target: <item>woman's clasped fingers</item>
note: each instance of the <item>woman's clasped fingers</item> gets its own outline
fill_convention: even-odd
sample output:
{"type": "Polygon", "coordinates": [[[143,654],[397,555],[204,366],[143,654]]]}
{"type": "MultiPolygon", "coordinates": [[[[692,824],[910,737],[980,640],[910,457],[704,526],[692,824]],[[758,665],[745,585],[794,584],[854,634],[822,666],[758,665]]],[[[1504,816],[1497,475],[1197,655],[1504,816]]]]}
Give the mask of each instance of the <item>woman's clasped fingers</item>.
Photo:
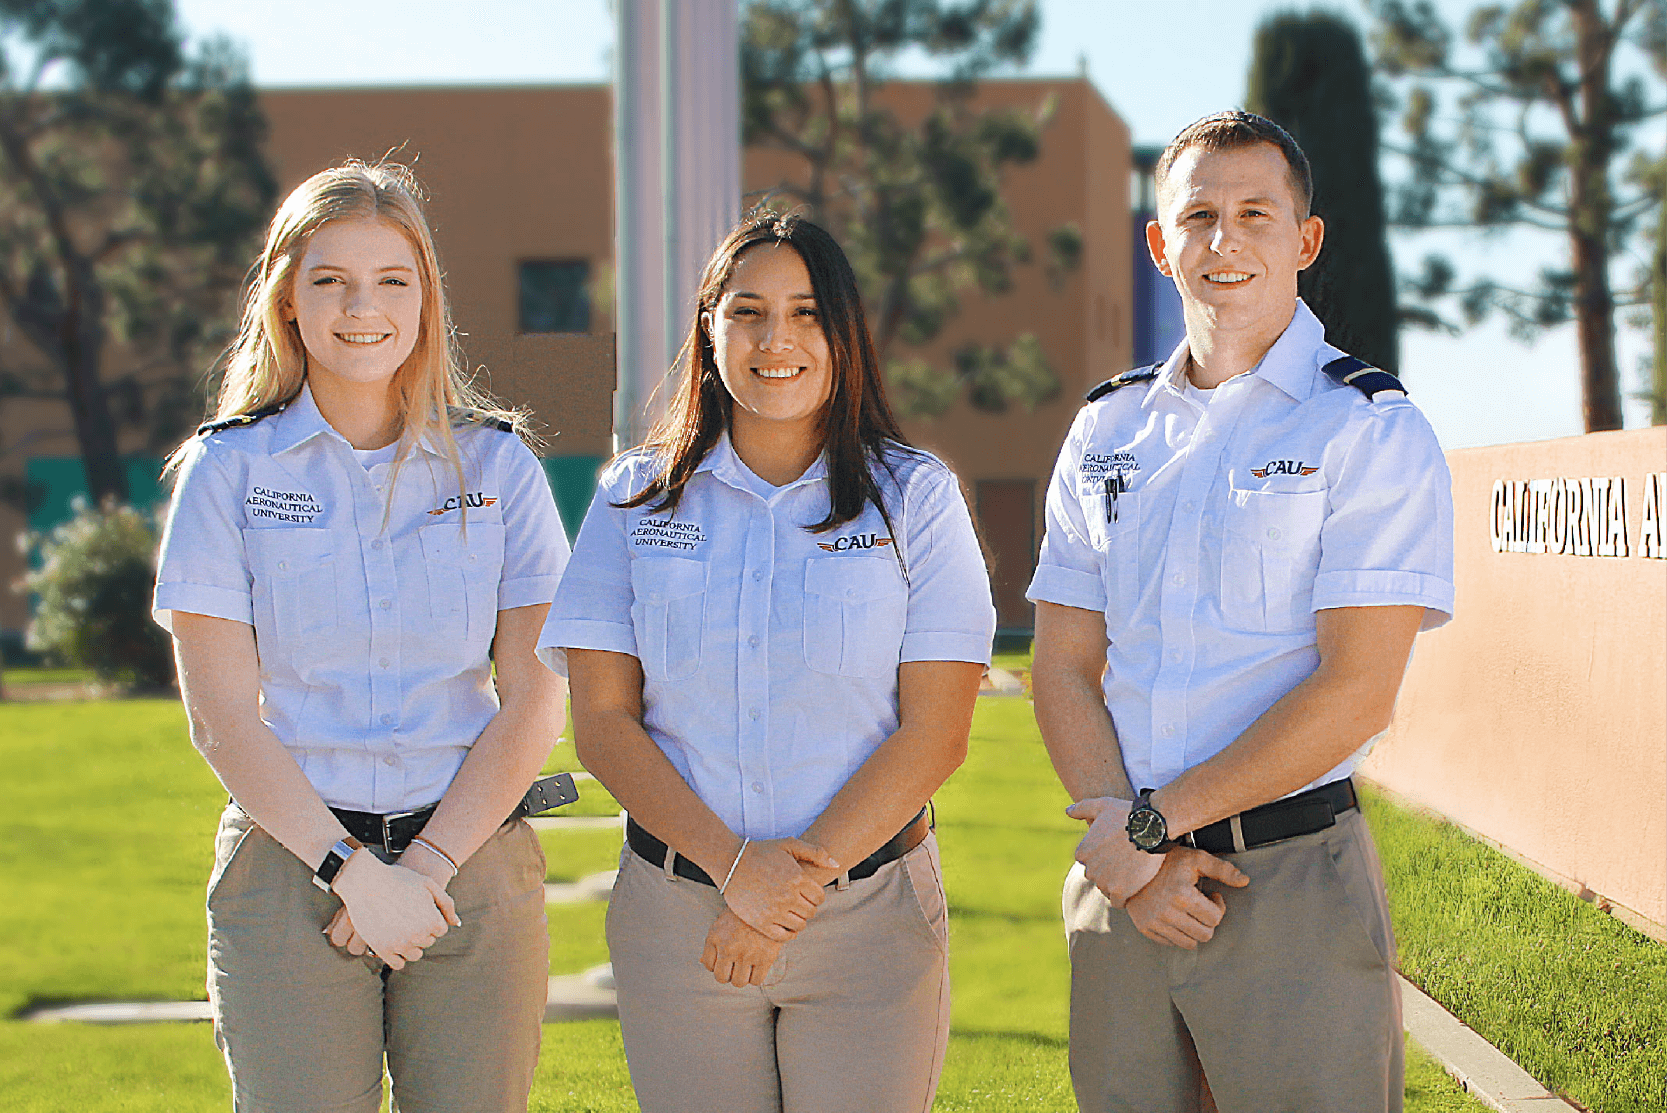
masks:
{"type": "Polygon", "coordinates": [[[783,941],[803,927],[826,897],[825,891],[807,872],[798,854],[805,853],[824,861],[831,861],[819,850],[795,839],[757,841],[748,844],[732,872],[724,893],[726,904],[744,922],[775,941],[783,941]]]}

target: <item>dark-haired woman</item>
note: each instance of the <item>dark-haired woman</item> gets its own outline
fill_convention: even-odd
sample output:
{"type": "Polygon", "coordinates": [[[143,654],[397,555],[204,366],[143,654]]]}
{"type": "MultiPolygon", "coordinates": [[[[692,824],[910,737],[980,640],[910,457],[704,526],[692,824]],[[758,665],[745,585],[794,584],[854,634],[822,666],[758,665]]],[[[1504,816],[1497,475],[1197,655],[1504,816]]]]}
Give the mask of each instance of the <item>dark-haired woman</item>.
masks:
{"type": "Polygon", "coordinates": [[[810,222],[770,215],[742,222],[706,265],[678,392],[646,448],[620,456],[605,472],[539,643],[549,662],[566,651],[580,757],[631,814],[607,924],[627,1056],[644,1111],[922,1111],[930,1106],[942,1063],[948,1020],[946,909],[926,801],[963,759],[976,691],[995,624],[986,571],[955,476],[931,455],[908,447],[888,408],[852,272],[836,242],[810,222]]]}

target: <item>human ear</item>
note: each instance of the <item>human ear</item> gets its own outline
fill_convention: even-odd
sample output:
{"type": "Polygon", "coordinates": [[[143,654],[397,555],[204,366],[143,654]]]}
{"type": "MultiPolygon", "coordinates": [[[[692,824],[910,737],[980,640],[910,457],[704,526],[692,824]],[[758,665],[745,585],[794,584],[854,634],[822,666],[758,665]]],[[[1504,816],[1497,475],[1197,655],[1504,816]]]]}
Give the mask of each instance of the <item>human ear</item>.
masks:
{"type": "Polygon", "coordinates": [[[1174,277],[1166,257],[1166,244],[1160,223],[1154,220],[1148,222],[1145,229],[1146,242],[1151,259],[1159,272],[1166,277],[1174,277]]]}
{"type": "Polygon", "coordinates": [[[1320,253],[1324,237],[1324,222],[1317,216],[1311,215],[1303,220],[1299,228],[1300,243],[1297,267],[1299,271],[1307,268],[1314,263],[1320,253]]]}

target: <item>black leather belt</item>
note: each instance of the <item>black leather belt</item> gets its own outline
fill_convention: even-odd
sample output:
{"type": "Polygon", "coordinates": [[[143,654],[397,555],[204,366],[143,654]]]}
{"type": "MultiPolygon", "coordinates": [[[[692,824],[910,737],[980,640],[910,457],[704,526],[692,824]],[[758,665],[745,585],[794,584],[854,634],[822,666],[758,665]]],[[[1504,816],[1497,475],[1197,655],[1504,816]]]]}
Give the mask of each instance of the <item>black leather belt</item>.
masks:
{"type": "Polygon", "coordinates": [[[1244,812],[1183,835],[1178,841],[1214,854],[1232,853],[1323,830],[1335,826],[1336,816],[1356,808],[1359,802],[1351,779],[1345,778],[1244,812]]]}
{"type": "MultiPolygon", "coordinates": [[[[367,846],[380,847],[391,856],[403,853],[432,816],[438,805],[433,804],[402,813],[380,814],[334,808],[330,809],[348,833],[367,846]]],[[[505,822],[546,811],[576,801],[578,796],[571,774],[563,773],[543,778],[535,782],[519,802],[505,822]]]]}
{"type": "MultiPolygon", "coordinates": [[[[883,866],[898,859],[924,841],[931,828],[926,818],[927,812],[924,807],[904,828],[873,853],[849,870],[846,876],[853,881],[869,878],[883,866]]],[[[633,851],[652,865],[663,868],[668,848],[665,843],[647,831],[633,819],[628,819],[626,827],[626,841],[633,851]]],[[[717,884],[697,864],[680,854],[675,854],[672,871],[677,876],[713,887],[717,884]]]]}

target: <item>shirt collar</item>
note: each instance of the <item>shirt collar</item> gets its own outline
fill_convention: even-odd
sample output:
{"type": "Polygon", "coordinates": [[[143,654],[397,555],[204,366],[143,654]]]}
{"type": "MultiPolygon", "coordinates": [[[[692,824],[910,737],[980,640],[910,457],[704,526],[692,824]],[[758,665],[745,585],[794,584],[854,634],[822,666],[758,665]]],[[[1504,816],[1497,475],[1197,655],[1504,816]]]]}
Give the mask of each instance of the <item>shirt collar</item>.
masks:
{"type": "Polygon", "coordinates": [[[289,451],[319,435],[332,436],[346,444],[345,440],[324,418],[311,394],[310,387],[304,382],[299,392],[280,412],[269,419],[273,424],[271,451],[274,455],[289,451]]]}
{"type": "MultiPolygon", "coordinates": [[[[1299,297],[1290,322],[1260,361],[1249,373],[1262,378],[1297,401],[1305,401],[1314,394],[1318,366],[1324,362],[1323,356],[1330,351],[1324,340],[1324,326],[1299,297]]],[[[1160,371],[1151,390],[1166,388],[1182,394],[1189,349],[1184,336],[1160,371]]]]}
{"type": "MultiPolygon", "coordinates": [[[[301,389],[282,411],[267,420],[273,423],[273,438],[271,451],[274,455],[289,451],[320,435],[333,437],[349,449],[353,446],[323,416],[311,393],[309,384],[303,382],[301,389]]],[[[445,454],[436,431],[432,430],[417,442],[418,447],[431,455],[444,458],[445,454]]]]}
{"type": "MultiPolygon", "coordinates": [[[[696,472],[711,471],[714,477],[730,485],[749,491],[750,485],[744,480],[750,470],[735,452],[727,430],[724,430],[717,442],[696,468],[696,472]]],[[[782,490],[827,478],[826,454],[819,455],[799,478],[784,486],[782,490]]]]}

